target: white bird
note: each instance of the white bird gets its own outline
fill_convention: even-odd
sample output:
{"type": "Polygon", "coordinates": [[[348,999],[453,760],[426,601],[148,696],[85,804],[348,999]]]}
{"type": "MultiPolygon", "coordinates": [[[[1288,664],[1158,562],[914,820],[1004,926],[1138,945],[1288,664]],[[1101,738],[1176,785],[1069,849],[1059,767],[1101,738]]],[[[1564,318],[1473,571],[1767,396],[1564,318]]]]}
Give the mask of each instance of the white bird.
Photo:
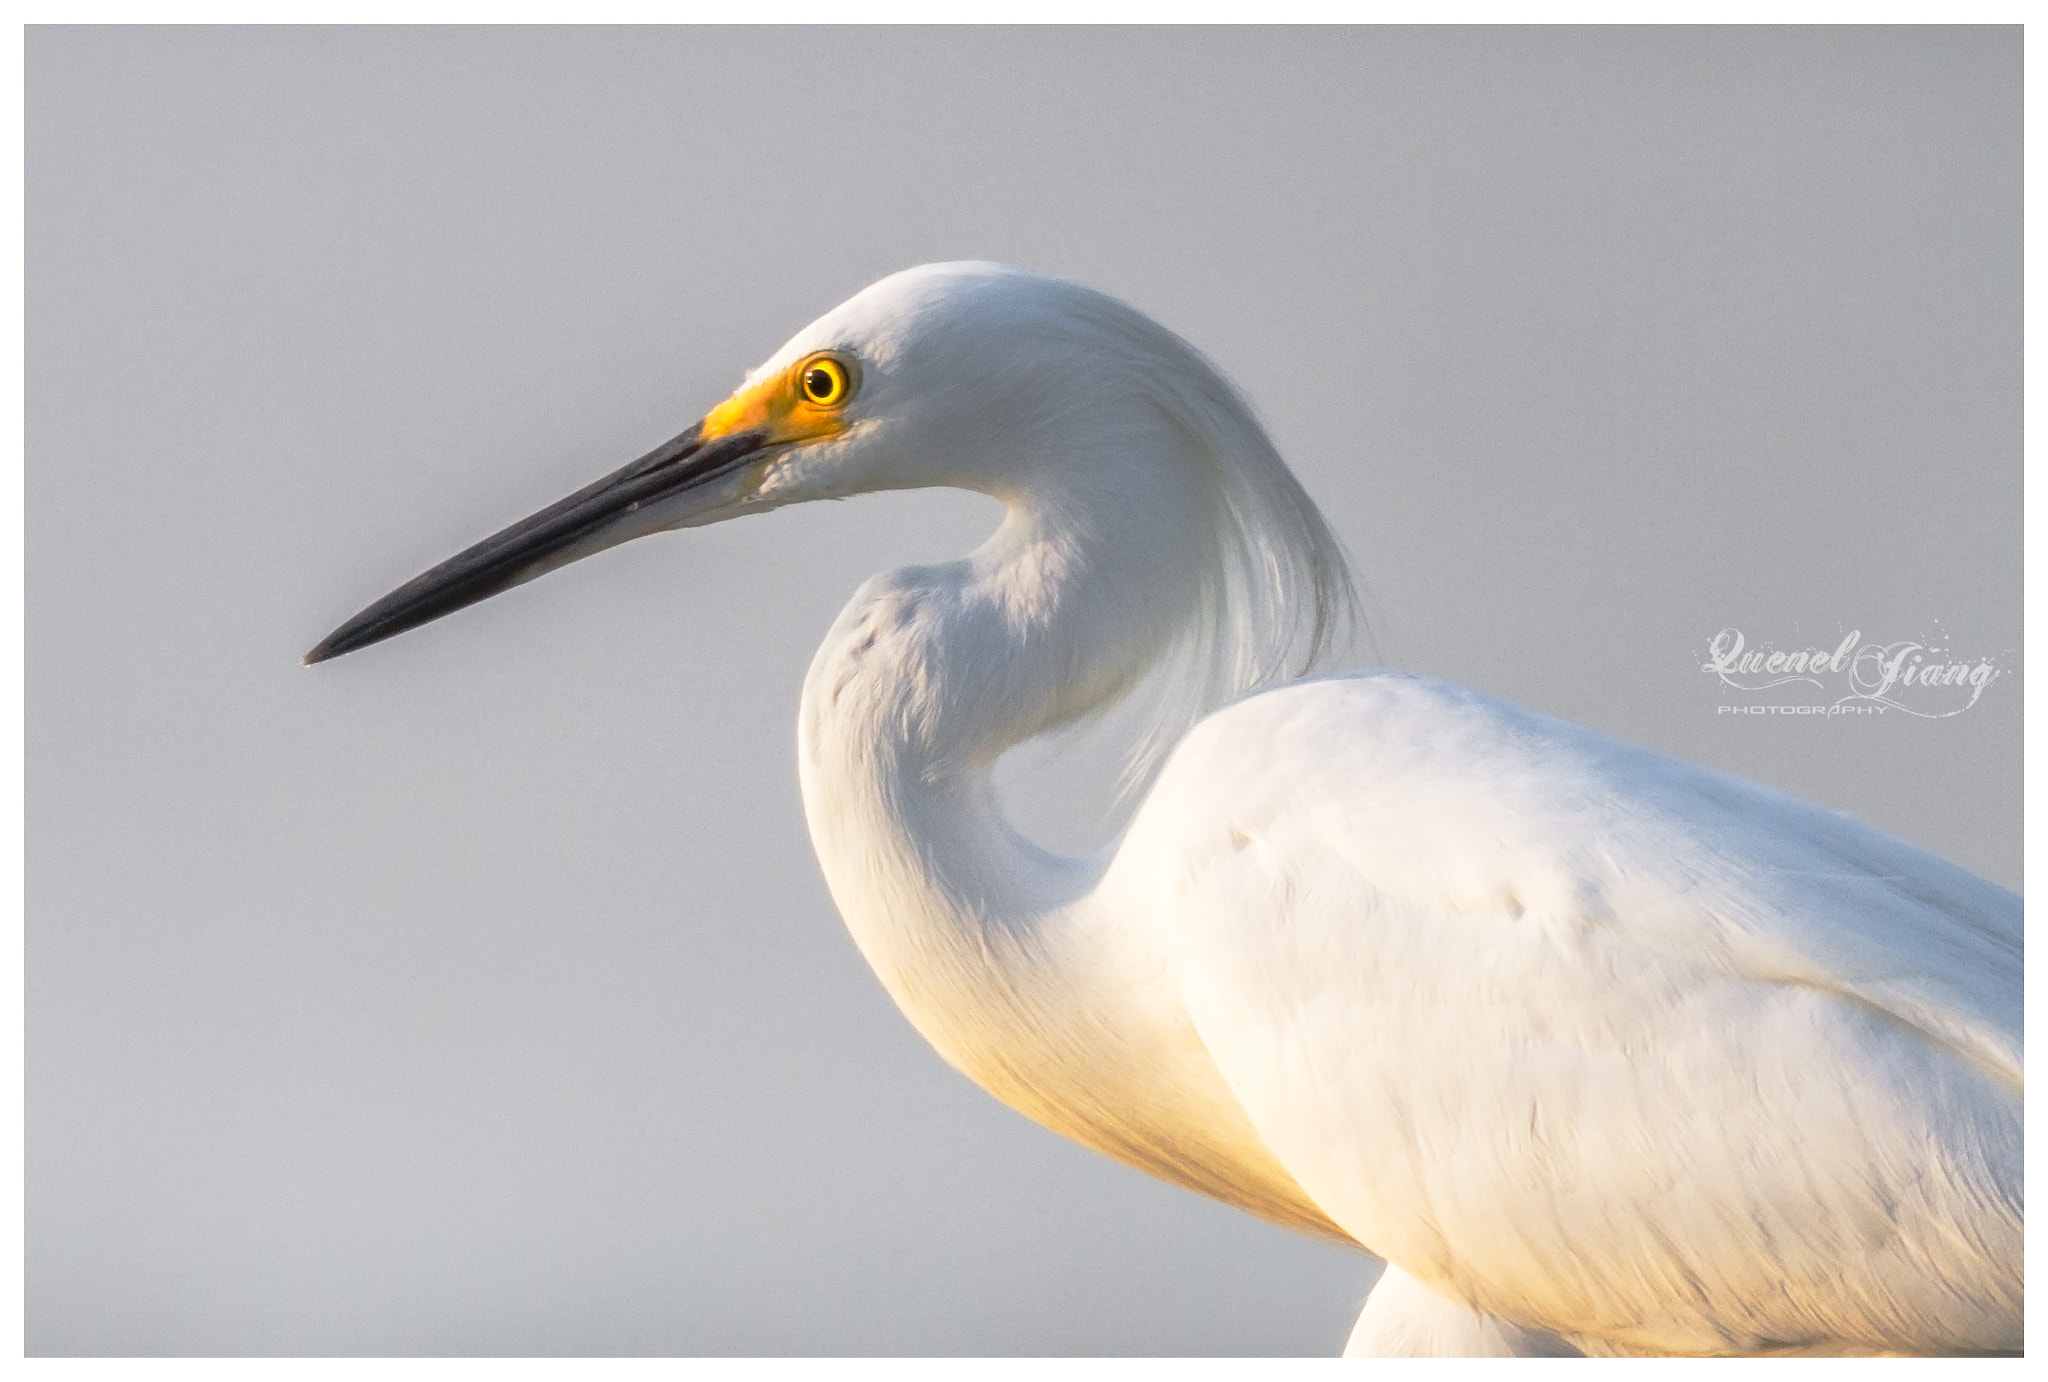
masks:
{"type": "Polygon", "coordinates": [[[2022,1348],[2021,905],[2017,896],[1839,814],[1428,678],[1389,672],[1299,680],[1351,608],[1342,550],[1233,387],[1192,346],[1129,307],[1085,287],[992,264],[922,266],[884,279],[803,329],[696,426],[644,458],[433,569],[352,619],[306,657],[310,663],[383,639],[570,561],[641,535],[867,491],[949,485],[995,496],[1007,516],[969,557],[871,578],[837,619],[809,670],[799,716],[801,790],[817,856],[846,926],[904,1014],[951,1064],[1026,1116],[1150,1174],[1386,1260],[1346,1348],[1354,1354],[2006,1353],[2022,1348]],[[1000,813],[990,773],[1005,750],[1126,698],[1151,671],[1162,692],[1135,777],[1152,785],[1119,841],[1087,859],[1055,856],[1023,837],[1000,813]]]}

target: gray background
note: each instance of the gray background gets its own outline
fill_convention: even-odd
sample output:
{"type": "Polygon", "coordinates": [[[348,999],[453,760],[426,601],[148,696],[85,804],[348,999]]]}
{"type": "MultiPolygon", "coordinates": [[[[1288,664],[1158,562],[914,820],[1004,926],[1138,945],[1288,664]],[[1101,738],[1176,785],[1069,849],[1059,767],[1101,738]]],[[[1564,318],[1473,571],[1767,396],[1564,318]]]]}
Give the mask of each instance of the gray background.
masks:
{"type": "MultiPolygon", "coordinates": [[[[793,767],[793,710],[810,650],[856,582],[881,567],[961,552],[993,523],[989,501],[946,493],[875,498],[638,543],[316,672],[295,657],[344,617],[414,572],[678,431],[801,324],[883,273],[932,258],[993,257],[1083,279],[1157,314],[1238,378],[1351,549],[1380,614],[1386,656],[1849,811],[2014,887],[2019,883],[2019,31],[151,31],[33,29],[28,36],[28,1344],[32,1352],[1334,1352],[1374,1267],[1117,1167],[1011,1114],[941,1065],[893,1010],[834,918],[804,837],[793,767]],[[1737,720],[1698,662],[1726,624],[1778,642],[1937,635],[2013,669],[1957,719],[1737,720]]],[[[1103,772],[1087,745],[1061,758],[1026,750],[1003,778],[1024,822],[1055,844],[1099,833],[1103,772]]]]}

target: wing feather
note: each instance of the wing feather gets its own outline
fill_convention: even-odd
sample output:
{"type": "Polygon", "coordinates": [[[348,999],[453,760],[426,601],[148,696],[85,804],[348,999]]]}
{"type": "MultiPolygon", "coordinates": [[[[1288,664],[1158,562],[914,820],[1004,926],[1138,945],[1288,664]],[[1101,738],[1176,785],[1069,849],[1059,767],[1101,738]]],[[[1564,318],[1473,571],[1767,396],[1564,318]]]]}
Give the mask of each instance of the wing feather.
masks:
{"type": "Polygon", "coordinates": [[[1117,867],[1143,871],[1197,1031],[1263,1138],[1319,1206],[1369,1248],[1474,1309],[1601,1347],[1675,1352],[2004,1350],[2020,1343],[2020,899],[1840,815],[1425,678],[1386,674],[1300,684],[1245,701],[1199,726],[1176,752],[1120,854],[1117,867]]]}

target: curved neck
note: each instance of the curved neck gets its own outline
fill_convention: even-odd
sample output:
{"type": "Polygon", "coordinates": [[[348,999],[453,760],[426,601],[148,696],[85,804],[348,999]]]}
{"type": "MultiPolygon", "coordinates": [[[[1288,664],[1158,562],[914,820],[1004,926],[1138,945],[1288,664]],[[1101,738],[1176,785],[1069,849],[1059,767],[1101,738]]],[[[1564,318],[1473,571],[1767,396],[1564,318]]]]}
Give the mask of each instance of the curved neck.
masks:
{"type": "Polygon", "coordinates": [[[815,658],[801,699],[799,761],[806,816],[825,879],[850,933],[900,1009],[947,1061],[1026,1116],[1150,1173],[1298,1228],[1343,1238],[1264,1148],[1189,1024],[1158,937],[1132,909],[1095,893],[1111,852],[1082,860],[1055,855],[1028,841],[1002,817],[990,774],[1004,750],[1121,697],[1216,593],[1214,531],[1198,487],[1155,484],[1141,506],[1082,479],[1006,494],[1007,519],[981,548],[962,562],[896,571],[867,582],[844,610],[815,658]]]}

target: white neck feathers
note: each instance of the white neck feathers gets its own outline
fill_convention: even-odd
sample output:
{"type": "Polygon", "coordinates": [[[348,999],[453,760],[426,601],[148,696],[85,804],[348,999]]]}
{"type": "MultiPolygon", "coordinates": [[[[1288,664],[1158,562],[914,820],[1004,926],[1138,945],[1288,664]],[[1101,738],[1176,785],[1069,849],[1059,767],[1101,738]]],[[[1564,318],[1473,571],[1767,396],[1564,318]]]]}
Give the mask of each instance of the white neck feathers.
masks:
{"type": "Polygon", "coordinates": [[[835,902],[856,942],[905,1015],[949,1062],[1036,1120],[1147,1170],[1297,1227],[1336,1233],[1260,1145],[1187,1025],[1165,965],[1130,928],[1101,924],[1089,897],[1110,855],[1069,859],[1038,848],[1003,819],[991,777],[1004,751],[1121,699],[1162,662],[1158,732],[1136,774],[1142,777],[1196,718],[1242,692],[1302,670],[1350,599],[1342,558],[1321,520],[1228,387],[1187,351],[1192,391],[1156,387],[1114,418],[1075,416],[1071,448],[1041,428],[1036,452],[983,489],[1006,503],[1005,522],[963,561],[898,570],[867,581],[839,617],[808,673],[800,713],[799,769],[812,840],[835,902]]]}

